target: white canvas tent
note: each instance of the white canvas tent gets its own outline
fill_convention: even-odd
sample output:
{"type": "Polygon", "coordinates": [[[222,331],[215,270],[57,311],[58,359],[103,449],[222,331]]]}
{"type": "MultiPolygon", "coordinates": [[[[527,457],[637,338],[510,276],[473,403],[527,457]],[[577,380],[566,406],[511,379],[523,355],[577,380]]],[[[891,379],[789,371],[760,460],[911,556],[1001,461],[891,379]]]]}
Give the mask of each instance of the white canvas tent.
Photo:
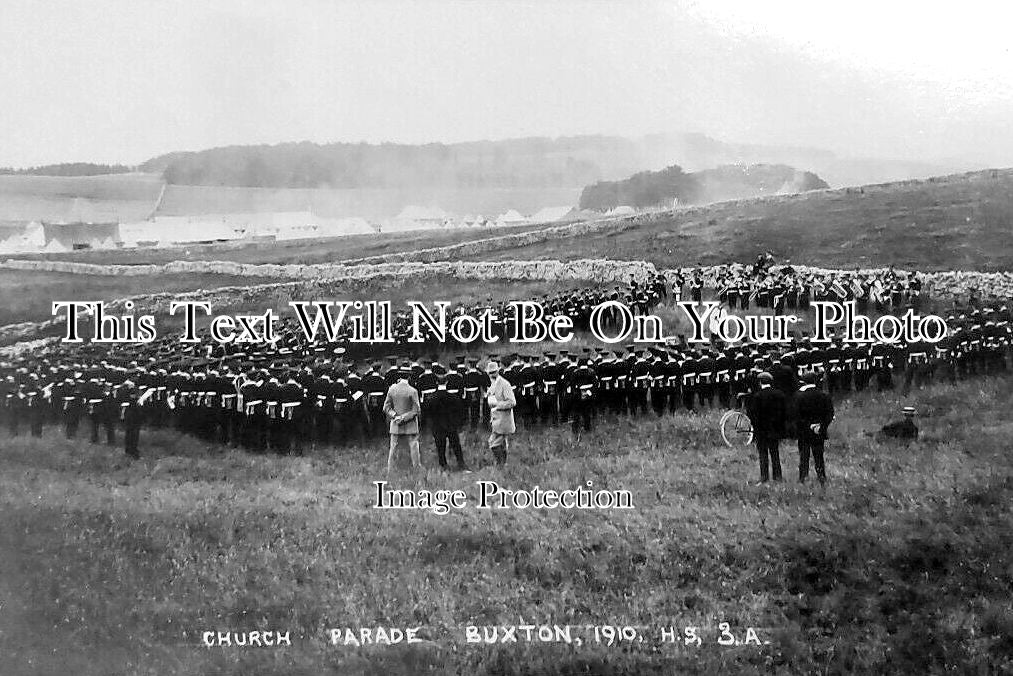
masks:
{"type": "Polygon", "coordinates": [[[360,217],[351,217],[353,218],[330,219],[321,219],[318,224],[317,233],[313,236],[320,237],[329,237],[353,235],[363,235],[376,234],[377,230],[365,219],[360,217]]]}
{"type": "Polygon", "coordinates": [[[385,233],[432,229],[440,229],[446,226],[448,219],[452,219],[452,216],[439,207],[425,207],[413,205],[404,207],[400,213],[393,218],[382,222],[380,231],[385,233]]]}
{"type": "Polygon", "coordinates": [[[555,207],[544,207],[532,215],[529,220],[534,223],[551,223],[565,219],[573,210],[573,207],[567,206],[559,206],[555,207]]]}
{"type": "Polygon", "coordinates": [[[514,209],[510,209],[496,219],[496,225],[506,227],[526,224],[531,222],[514,209]]]}
{"type": "Polygon", "coordinates": [[[36,252],[41,251],[46,245],[46,240],[44,228],[39,222],[32,222],[25,225],[20,232],[15,232],[0,242],[0,252],[5,253],[13,253],[36,252]]]}

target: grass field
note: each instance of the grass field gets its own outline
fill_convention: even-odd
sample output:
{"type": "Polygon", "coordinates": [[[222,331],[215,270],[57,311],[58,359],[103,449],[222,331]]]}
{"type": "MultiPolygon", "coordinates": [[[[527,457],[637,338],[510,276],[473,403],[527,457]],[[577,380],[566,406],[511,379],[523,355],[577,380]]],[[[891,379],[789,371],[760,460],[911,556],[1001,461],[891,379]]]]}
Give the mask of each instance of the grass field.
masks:
{"type": "MultiPolygon", "coordinates": [[[[4,674],[366,674],[1007,673],[1013,666],[1013,558],[1010,381],[990,379],[918,392],[909,399],[921,412],[922,441],[907,448],[880,445],[864,434],[882,424],[903,403],[892,395],[869,395],[841,405],[828,447],[828,489],[794,483],[796,452],[782,450],[787,482],[756,487],[755,453],[727,450],[717,442],[717,412],[640,420],[606,419],[577,446],[563,429],[517,435],[506,469],[490,467],[481,436],[464,439],[473,475],[445,475],[429,468],[421,483],[431,489],[463,487],[474,498],[474,480],[493,479],[510,488],[572,488],[584,482],[633,491],[635,510],[602,512],[460,509],[446,515],[372,510],[373,480],[383,478],[385,442],[339,451],[321,449],[299,459],[228,452],[169,432],[142,433],[142,460],[128,464],[119,450],[66,441],[51,431],[42,440],[4,441],[0,469],[0,645],[4,674]],[[527,624],[636,624],[647,640],[613,646],[548,643],[475,645],[464,642],[465,625],[527,624]],[[410,646],[361,648],[329,645],[328,628],[418,625],[427,642],[410,646]],[[291,631],[292,648],[203,647],[201,631],[291,631]],[[770,645],[723,647],[715,644],[719,621],[728,621],[739,639],[750,626],[770,645]],[[703,646],[656,643],[661,627],[703,626],[703,646]]],[[[424,464],[435,466],[429,439],[424,439],[424,464]]]]}
{"type": "Polygon", "coordinates": [[[57,301],[80,301],[111,300],[153,292],[178,292],[234,285],[247,285],[259,280],[249,278],[217,275],[168,274],[149,277],[119,277],[0,269],[0,295],[4,299],[0,306],[0,326],[16,323],[44,321],[52,317],[52,302],[57,301]]]}
{"type": "Polygon", "coordinates": [[[737,201],[675,211],[671,216],[622,232],[605,232],[577,239],[558,240],[477,255],[476,260],[499,260],[607,258],[649,261],[660,267],[679,267],[753,261],[757,254],[771,249],[778,258],[788,257],[797,263],[838,268],[894,266],[926,270],[976,270],[989,271],[1013,269],[1013,252],[1007,247],[1013,215],[1013,170],[1001,170],[958,176],[831,191],[818,191],[796,196],[737,201]]]}

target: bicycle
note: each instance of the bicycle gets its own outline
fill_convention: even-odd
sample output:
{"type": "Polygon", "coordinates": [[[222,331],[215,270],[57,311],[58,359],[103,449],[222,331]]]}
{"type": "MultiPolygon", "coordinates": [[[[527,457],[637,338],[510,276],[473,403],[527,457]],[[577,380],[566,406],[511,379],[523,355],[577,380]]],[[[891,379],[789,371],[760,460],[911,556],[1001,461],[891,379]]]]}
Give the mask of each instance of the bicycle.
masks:
{"type": "Polygon", "coordinates": [[[751,446],[753,439],[753,430],[751,422],[746,414],[740,410],[729,410],[724,413],[719,424],[720,431],[725,444],[731,448],[745,448],[751,446]]]}
{"type": "Polygon", "coordinates": [[[719,426],[722,438],[726,445],[733,449],[749,447],[753,440],[753,429],[752,424],[747,414],[750,392],[741,392],[736,395],[737,408],[725,412],[720,419],[719,426]]]}

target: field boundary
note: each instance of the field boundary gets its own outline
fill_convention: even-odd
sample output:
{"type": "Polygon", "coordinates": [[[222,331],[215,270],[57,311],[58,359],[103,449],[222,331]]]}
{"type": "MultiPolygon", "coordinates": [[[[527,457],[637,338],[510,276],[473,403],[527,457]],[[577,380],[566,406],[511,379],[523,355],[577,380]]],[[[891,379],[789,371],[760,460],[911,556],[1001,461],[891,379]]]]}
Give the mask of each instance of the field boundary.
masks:
{"type": "MultiPolygon", "coordinates": [[[[1013,272],[946,271],[918,273],[923,285],[923,289],[929,296],[965,299],[972,290],[978,291],[986,302],[993,295],[1003,299],[1013,296],[1013,272]]],[[[734,266],[710,266],[663,269],[659,271],[670,280],[677,274],[687,276],[694,270],[700,270],[706,288],[717,288],[717,279],[722,270],[727,270],[734,266]]],[[[885,274],[890,268],[867,268],[846,270],[798,265],[792,265],[796,272],[804,274],[829,275],[851,275],[855,273],[876,277],[885,274]]],[[[903,277],[908,271],[894,268],[894,272],[903,277]]],[[[752,268],[741,264],[736,264],[737,269],[752,268]]]]}
{"type": "MultiPolygon", "coordinates": [[[[600,258],[576,261],[555,261],[458,262],[365,265],[346,267],[333,265],[336,274],[278,275],[285,280],[252,285],[231,286],[180,292],[166,292],[138,295],[108,301],[105,308],[111,311],[124,311],[126,301],[133,302],[133,312],[142,313],[167,310],[172,300],[203,300],[217,307],[238,302],[249,303],[263,302],[272,295],[279,297],[286,295],[295,300],[323,299],[335,291],[335,285],[354,287],[362,284],[381,280],[394,287],[429,279],[444,277],[453,279],[522,281],[627,282],[631,279],[642,281],[657,271],[652,264],[639,261],[614,261],[600,258]]],[[[0,327],[0,345],[30,340],[62,326],[65,320],[55,318],[41,322],[24,322],[0,327]]],[[[173,272],[199,272],[200,262],[189,263],[181,262],[185,266],[173,272]]],[[[40,261],[18,261],[13,269],[38,270],[33,266],[20,267],[25,263],[36,263],[40,261]]],[[[140,276],[152,273],[122,273],[140,276]]],[[[291,266],[269,266],[273,268],[286,268],[291,266]]],[[[111,266],[91,266],[105,269],[111,266]]],[[[302,268],[315,266],[293,266],[302,268]]]]}

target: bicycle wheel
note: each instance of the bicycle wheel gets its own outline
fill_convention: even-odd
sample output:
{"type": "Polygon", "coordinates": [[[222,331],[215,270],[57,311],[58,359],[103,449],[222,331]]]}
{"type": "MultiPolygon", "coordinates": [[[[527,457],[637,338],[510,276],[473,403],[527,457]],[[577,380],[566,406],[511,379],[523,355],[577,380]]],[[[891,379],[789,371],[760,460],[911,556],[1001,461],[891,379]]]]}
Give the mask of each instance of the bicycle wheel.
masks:
{"type": "Polygon", "coordinates": [[[752,443],[753,437],[753,432],[750,420],[742,411],[732,410],[725,413],[722,417],[720,423],[721,434],[724,441],[730,448],[743,448],[747,447],[752,443]]]}

